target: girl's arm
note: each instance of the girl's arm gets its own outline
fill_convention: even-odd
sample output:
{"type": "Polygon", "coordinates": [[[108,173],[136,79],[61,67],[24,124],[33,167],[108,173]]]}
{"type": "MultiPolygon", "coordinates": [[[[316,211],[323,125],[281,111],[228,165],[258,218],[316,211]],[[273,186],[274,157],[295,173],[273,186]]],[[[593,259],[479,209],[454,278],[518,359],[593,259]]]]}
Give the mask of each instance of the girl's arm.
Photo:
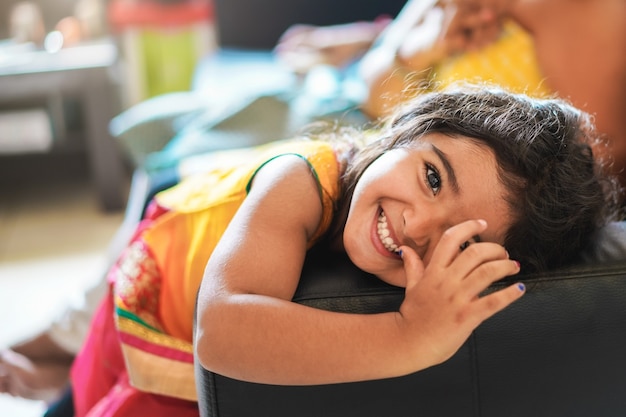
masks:
{"type": "Polygon", "coordinates": [[[481,321],[503,308],[522,294],[517,288],[510,288],[478,300],[476,295],[493,280],[518,271],[513,262],[508,260],[502,247],[494,244],[473,244],[459,256],[463,261],[445,265],[462,242],[483,230],[482,222],[466,222],[447,238],[439,257],[433,257],[434,269],[424,271],[415,253],[406,248],[405,258],[408,280],[407,300],[399,312],[370,315],[335,313],[302,306],[291,301],[300,276],[308,239],[317,227],[322,211],[317,185],[307,164],[295,155],[274,159],[258,172],[249,195],[230,224],[208,263],[199,295],[195,348],[201,364],[207,369],[229,377],[247,381],[285,385],[334,383],[399,376],[439,363],[452,355],[481,321]],[[441,277],[449,274],[442,289],[441,277]],[[463,279],[484,272],[470,281],[463,279]]]}

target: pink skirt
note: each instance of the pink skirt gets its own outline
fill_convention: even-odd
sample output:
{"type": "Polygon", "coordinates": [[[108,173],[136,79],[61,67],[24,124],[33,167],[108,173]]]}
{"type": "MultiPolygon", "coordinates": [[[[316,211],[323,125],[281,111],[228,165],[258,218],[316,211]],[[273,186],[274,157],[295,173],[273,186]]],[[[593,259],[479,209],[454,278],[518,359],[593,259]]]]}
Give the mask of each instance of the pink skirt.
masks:
{"type": "Polygon", "coordinates": [[[194,402],[140,391],[130,385],[124,362],[114,318],[113,296],[109,295],[100,305],[93,320],[88,338],[72,365],[71,376],[76,417],[132,417],[139,416],[162,417],[199,417],[198,403],[194,402]]]}

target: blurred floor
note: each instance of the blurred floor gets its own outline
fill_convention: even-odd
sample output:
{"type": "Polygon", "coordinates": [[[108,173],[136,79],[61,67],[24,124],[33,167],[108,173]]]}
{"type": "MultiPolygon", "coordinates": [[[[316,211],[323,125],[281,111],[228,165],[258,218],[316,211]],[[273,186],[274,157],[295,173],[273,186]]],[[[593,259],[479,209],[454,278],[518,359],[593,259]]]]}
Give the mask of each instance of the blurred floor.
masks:
{"type": "MultiPolygon", "coordinates": [[[[78,296],[83,288],[100,277],[104,269],[107,246],[123,219],[123,212],[105,213],[99,207],[96,191],[91,184],[87,167],[79,155],[67,155],[54,161],[40,159],[0,158],[0,348],[40,330],[69,301],[78,296]]],[[[0,394],[0,416],[15,417],[33,417],[42,415],[44,403],[15,399],[7,395],[0,394]]]]}

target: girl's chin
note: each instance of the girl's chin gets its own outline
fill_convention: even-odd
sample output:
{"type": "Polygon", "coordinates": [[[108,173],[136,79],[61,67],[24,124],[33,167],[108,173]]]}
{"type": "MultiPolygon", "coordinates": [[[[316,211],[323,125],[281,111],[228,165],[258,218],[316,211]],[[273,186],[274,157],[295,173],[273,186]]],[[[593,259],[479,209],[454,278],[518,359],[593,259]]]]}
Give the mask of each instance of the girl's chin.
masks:
{"type": "Polygon", "coordinates": [[[391,277],[387,274],[373,274],[375,275],[382,281],[390,285],[402,288],[406,288],[406,280],[405,278],[395,277],[391,277]]]}
{"type": "Polygon", "coordinates": [[[384,282],[391,285],[404,288],[406,285],[406,279],[404,276],[404,270],[402,264],[398,264],[397,270],[387,262],[387,265],[376,264],[374,260],[376,257],[370,257],[365,259],[354,257],[348,252],[348,256],[354,265],[361,270],[367,273],[374,275],[384,282]]]}

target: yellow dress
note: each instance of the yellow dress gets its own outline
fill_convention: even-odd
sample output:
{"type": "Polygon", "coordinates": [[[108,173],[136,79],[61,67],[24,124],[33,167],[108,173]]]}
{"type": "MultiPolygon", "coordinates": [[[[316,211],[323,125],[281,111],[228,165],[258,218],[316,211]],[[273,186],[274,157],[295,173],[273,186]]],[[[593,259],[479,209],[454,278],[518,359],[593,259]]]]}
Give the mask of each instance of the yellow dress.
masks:
{"type": "Polygon", "coordinates": [[[140,226],[136,235],[108,276],[114,288],[115,318],[127,371],[132,385],[142,391],[191,400],[196,400],[193,367],[192,333],[196,296],[207,261],[228,224],[247,195],[247,187],[259,168],[278,155],[293,154],[299,155],[309,163],[317,179],[323,204],[323,219],[315,236],[309,243],[309,247],[329,228],[339,191],[339,166],[333,149],[328,142],[291,140],[271,143],[251,149],[221,152],[228,163],[221,163],[204,173],[189,177],[173,188],[157,195],[153,212],[140,226]]]}

